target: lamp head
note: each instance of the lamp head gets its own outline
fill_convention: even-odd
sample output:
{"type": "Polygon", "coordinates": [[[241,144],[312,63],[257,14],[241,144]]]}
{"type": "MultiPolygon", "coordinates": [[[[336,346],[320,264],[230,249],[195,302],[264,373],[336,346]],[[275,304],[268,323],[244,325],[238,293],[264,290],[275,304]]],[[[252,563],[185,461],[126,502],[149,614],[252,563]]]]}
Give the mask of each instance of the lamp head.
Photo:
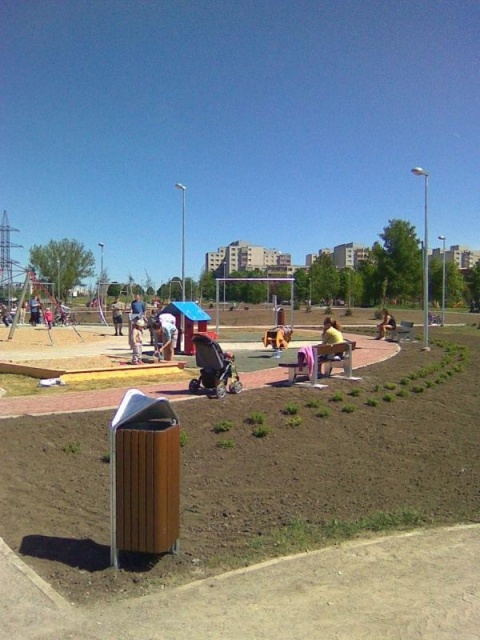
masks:
{"type": "Polygon", "coordinates": [[[439,235],[438,238],[440,240],[445,241],[446,237],[443,235],[439,235]]]}
{"type": "Polygon", "coordinates": [[[100,242],[98,244],[99,247],[103,248],[105,246],[104,243],[100,242]]]}
{"type": "Polygon", "coordinates": [[[176,188],[180,190],[185,191],[186,189],[186,188],[183,184],[179,183],[178,182],[175,186],[175,188],[176,188]]]}
{"type": "Polygon", "coordinates": [[[429,172],[420,167],[416,167],[410,170],[415,175],[419,176],[423,176],[427,177],[429,176],[429,172]]]}

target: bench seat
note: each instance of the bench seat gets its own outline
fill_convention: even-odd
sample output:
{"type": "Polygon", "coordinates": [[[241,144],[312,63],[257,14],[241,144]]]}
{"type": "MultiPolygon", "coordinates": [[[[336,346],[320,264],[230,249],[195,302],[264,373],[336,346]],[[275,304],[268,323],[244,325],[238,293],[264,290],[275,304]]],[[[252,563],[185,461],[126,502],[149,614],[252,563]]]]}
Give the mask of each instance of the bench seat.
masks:
{"type": "Polygon", "coordinates": [[[414,341],[414,323],[407,321],[402,321],[397,325],[396,329],[389,330],[388,333],[392,341],[400,342],[403,341],[414,341]]]}
{"type": "Polygon", "coordinates": [[[289,372],[289,385],[294,384],[299,376],[308,377],[312,385],[316,385],[318,378],[318,373],[322,364],[325,366],[325,375],[330,377],[333,367],[342,367],[346,377],[351,378],[353,370],[352,353],[356,346],[356,342],[343,342],[332,345],[319,344],[312,347],[314,358],[314,366],[311,376],[309,375],[308,366],[307,364],[300,365],[299,363],[279,363],[278,366],[287,368],[289,372]]]}

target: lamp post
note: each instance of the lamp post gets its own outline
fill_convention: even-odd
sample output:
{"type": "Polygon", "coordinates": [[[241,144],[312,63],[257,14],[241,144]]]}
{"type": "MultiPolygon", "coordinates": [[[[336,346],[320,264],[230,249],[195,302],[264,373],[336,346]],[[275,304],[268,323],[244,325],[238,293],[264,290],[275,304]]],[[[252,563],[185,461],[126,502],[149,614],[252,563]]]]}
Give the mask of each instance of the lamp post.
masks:
{"type": "Polygon", "coordinates": [[[226,275],[226,262],[224,259],[223,266],[223,275],[224,279],[223,292],[223,309],[225,312],[226,300],[226,279],[225,281],[226,275]]]}
{"type": "Polygon", "coordinates": [[[442,268],[443,266],[442,277],[442,310],[441,323],[443,327],[445,324],[445,317],[446,295],[446,258],[445,247],[446,237],[443,235],[439,235],[437,239],[442,240],[443,244],[443,263],[442,268]]]}
{"type": "Polygon", "coordinates": [[[100,270],[98,286],[98,300],[100,304],[101,305],[102,305],[101,292],[101,282],[103,275],[103,265],[104,247],[104,243],[100,242],[98,244],[101,250],[101,255],[100,270]]]}
{"type": "Polygon", "coordinates": [[[417,176],[423,176],[425,180],[424,216],[424,236],[423,259],[424,291],[424,340],[423,351],[430,351],[428,329],[429,329],[428,320],[429,284],[428,281],[428,184],[429,172],[419,167],[415,167],[410,171],[417,176]]]}
{"type": "Polygon", "coordinates": [[[180,183],[178,183],[174,186],[178,189],[182,191],[182,246],[181,251],[182,253],[181,262],[182,292],[182,301],[185,302],[185,203],[186,187],[180,183]]]}
{"type": "MultiPolygon", "coordinates": [[[[185,302],[185,210],[186,188],[183,184],[177,183],[174,187],[182,191],[182,222],[181,245],[181,267],[182,289],[182,302],[185,302]]],[[[182,312],[181,317],[181,341],[178,348],[182,351],[182,344],[185,344],[184,337],[184,332],[185,326],[184,315],[182,312]]]]}
{"type": "Polygon", "coordinates": [[[61,303],[60,302],[60,259],[57,259],[57,302],[61,303]]]}

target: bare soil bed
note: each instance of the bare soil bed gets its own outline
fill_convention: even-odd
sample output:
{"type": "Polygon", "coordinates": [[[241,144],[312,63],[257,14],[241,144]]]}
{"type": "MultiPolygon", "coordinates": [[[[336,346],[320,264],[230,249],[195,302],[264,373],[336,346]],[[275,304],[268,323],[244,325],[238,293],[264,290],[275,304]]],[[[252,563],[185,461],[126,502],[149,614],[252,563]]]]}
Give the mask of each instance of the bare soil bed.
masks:
{"type": "Polygon", "coordinates": [[[332,543],[325,533],[327,523],[353,522],[380,512],[391,515],[407,509],[426,524],[480,521],[480,440],[478,386],[480,370],[480,332],[472,327],[459,330],[442,330],[429,353],[421,352],[418,344],[407,345],[396,357],[362,371],[362,381],[329,380],[329,389],[321,391],[304,387],[272,387],[229,396],[223,401],[200,398],[174,404],[187,442],[181,449],[181,513],[180,554],[157,557],[124,553],[120,572],[109,567],[109,464],[103,460],[108,450],[108,429],[113,413],[100,412],[5,419],[0,422],[1,451],[0,456],[0,534],[14,551],[68,600],[83,605],[104,600],[133,597],[271,557],[332,543]],[[261,412],[270,433],[262,438],[253,436],[251,418],[261,412]],[[214,427],[225,420],[232,423],[228,433],[215,433],[214,427]],[[320,418],[321,408],[328,408],[330,415],[320,418]],[[350,395],[354,387],[360,389],[360,395],[350,395]],[[334,403],[336,391],[343,397],[334,403]]]}

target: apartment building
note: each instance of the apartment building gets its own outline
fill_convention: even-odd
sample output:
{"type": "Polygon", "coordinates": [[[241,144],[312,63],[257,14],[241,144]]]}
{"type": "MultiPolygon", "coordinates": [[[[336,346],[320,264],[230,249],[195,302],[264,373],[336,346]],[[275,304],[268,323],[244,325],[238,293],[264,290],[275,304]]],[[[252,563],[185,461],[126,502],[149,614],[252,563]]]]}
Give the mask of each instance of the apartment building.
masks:
{"type": "Polygon", "coordinates": [[[349,268],[357,268],[361,262],[365,260],[369,249],[363,245],[352,242],[335,246],[333,249],[328,248],[320,249],[317,254],[307,254],[306,259],[306,265],[308,269],[321,255],[328,255],[332,257],[335,265],[338,269],[349,268]]]}
{"type": "Polygon", "coordinates": [[[291,254],[281,252],[276,249],[268,249],[262,246],[254,245],[247,241],[241,240],[237,240],[224,247],[220,247],[216,252],[208,252],[206,255],[206,269],[214,273],[219,276],[226,276],[235,271],[251,271],[256,269],[260,269],[268,271],[278,269],[286,272],[291,266],[291,254]]]}
{"type": "MultiPolygon", "coordinates": [[[[465,246],[457,245],[452,245],[450,248],[445,250],[445,262],[452,262],[456,264],[460,270],[472,269],[476,263],[480,261],[480,251],[471,249],[465,246]]],[[[436,258],[443,260],[443,248],[434,248],[430,255],[430,259],[436,258]]]]}

